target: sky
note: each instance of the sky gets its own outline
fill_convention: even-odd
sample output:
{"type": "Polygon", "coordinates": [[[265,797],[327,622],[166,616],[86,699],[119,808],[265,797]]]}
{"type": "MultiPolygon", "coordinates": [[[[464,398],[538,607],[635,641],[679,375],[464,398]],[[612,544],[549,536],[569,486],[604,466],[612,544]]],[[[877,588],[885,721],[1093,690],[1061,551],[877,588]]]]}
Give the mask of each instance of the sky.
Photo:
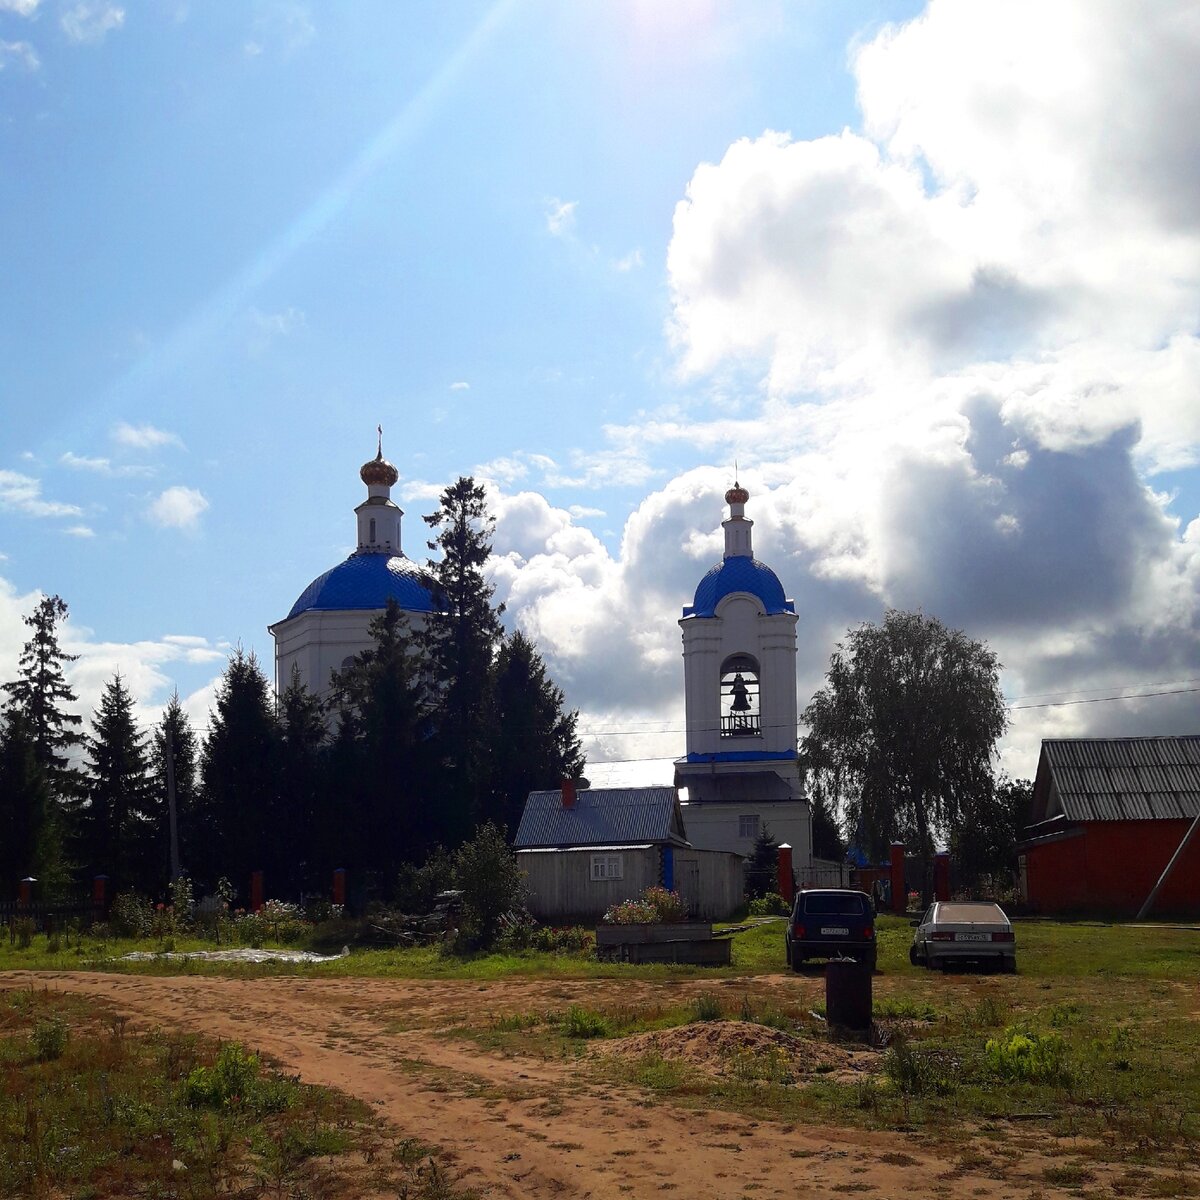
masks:
{"type": "Polygon", "coordinates": [[[666,783],[683,745],[679,614],[721,549],[722,495],[736,474],[749,490],[756,548],[797,603],[799,705],[818,689],[838,639],[891,608],[922,609],[997,651],[1012,718],[999,766],[1032,777],[1041,738],[1195,732],[1200,728],[1200,34],[1200,4],[1087,0],[964,2],[605,0],[323,5],[285,0],[0,0],[0,679],[11,679],[38,595],[61,594],[72,612],[63,635],[84,714],[119,670],[149,724],[175,688],[203,726],[227,655],[238,645],[273,663],[269,633],[307,584],[354,549],[359,465],[374,454],[377,423],[399,479],[406,553],[421,560],[437,492],[462,473],[485,480],[497,520],[491,574],[508,623],[533,637],[579,718],[592,783],[666,783]]]}

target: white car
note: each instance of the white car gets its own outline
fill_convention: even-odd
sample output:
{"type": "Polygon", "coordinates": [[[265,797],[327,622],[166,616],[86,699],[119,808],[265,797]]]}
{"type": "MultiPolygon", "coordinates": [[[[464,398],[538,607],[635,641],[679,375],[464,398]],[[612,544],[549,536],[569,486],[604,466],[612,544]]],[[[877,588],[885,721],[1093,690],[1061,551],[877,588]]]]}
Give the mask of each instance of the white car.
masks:
{"type": "Polygon", "coordinates": [[[1009,972],[1016,971],[1015,934],[1011,923],[998,904],[982,901],[941,901],[933,903],[919,922],[913,922],[915,929],[909,960],[915,965],[946,970],[953,963],[972,963],[989,968],[999,968],[1009,972]]]}

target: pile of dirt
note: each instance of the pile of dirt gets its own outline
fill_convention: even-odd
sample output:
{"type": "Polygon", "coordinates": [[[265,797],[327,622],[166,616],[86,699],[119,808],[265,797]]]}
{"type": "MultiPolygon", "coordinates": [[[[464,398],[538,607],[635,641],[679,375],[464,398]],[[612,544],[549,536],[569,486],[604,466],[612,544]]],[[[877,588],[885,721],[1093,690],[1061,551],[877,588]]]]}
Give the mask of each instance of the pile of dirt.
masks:
{"type": "Polygon", "coordinates": [[[727,1074],[749,1056],[776,1057],[795,1075],[829,1074],[868,1069],[865,1059],[873,1056],[834,1045],[796,1036],[780,1030],[744,1021],[700,1021],[677,1027],[635,1035],[607,1042],[597,1048],[600,1053],[635,1058],[651,1055],[681,1061],[713,1074],[727,1074]]]}

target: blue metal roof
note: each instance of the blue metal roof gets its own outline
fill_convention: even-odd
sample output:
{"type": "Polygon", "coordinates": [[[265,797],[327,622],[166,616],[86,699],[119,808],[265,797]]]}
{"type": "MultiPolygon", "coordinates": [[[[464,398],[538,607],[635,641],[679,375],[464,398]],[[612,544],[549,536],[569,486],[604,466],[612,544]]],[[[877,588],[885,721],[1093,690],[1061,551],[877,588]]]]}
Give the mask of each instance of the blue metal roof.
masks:
{"type": "Polygon", "coordinates": [[[713,617],[718,604],[727,595],[738,592],[749,593],[759,599],[768,615],[795,612],[794,603],[786,598],[783,587],[773,570],[765,564],[748,556],[730,556],[715,566],[703,577],[696,590],[693,604],[683,608],[683,617],[713,617]]]}
{"type": "Polygon", "coordinates": [[[617,844],[673,842],[684,845],[683,826],[674,787],[580,788],[574,807],[563,808],[561,790],[534,791],[529,794],[514,844],[516,848],[610,846],[617,844]]]}
{"type": "Polygon", "coordinates": [[[421,579],[420,568],[402,555],[390,556],[378,553],[356,553],[311,582],[291,608],[288,619],[310,610],[373,610],[385,608],[389,599],[395,599],[403,610],[418,612],[433,612],[434,606],[432,596],[421,579]]]}

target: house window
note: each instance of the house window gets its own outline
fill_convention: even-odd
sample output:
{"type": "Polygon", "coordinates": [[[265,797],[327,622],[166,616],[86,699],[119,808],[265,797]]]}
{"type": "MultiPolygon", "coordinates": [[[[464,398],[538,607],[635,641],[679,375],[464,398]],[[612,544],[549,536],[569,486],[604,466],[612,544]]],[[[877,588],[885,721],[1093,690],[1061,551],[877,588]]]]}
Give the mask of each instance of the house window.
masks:
{"type": "Polygon", "coordinates": [[[760,829],[760,823],[758,814],[740,815],[738,819],[738,837],[744,839],[757,839],[760,829]]]}
{"type": "Polygon", "coordinates": [[[591,881],[623,880],[623,856],[619,854],[592,854],[591,859],[591,881]]]}

